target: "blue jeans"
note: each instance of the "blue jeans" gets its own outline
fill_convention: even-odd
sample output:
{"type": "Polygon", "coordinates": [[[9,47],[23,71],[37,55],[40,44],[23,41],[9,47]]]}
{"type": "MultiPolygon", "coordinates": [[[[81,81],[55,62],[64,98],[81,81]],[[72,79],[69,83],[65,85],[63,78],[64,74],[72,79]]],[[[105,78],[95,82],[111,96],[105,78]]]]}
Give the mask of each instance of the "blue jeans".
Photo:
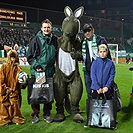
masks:
{"type": "Polygon", "coordinates": [[[91,99],[92,97],[92,92],[90,87],[91,85],[92,80],[91,82],[90,72],[88,71],[84,71],[84,77],[86,89],[88,97],[88,99],[91,99]]]}

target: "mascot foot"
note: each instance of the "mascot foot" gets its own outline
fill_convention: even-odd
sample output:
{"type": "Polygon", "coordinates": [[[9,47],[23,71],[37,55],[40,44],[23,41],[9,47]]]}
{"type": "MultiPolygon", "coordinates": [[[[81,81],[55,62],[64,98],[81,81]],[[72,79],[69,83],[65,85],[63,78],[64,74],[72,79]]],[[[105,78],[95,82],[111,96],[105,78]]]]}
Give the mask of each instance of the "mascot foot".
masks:
{"type": "Polygon", "coordinates": [[[56,122],[61,122],[65,120],[65,115],[62,113],[58,113],[54,116],[53,121],[56,122]]]}
{"type": "Polygon", "coordinates": [[[73,121],[77,122],[78,123],[82,123],[84,119],[83,118],[78,112],[77,114],[73,115],[73,121]]]}

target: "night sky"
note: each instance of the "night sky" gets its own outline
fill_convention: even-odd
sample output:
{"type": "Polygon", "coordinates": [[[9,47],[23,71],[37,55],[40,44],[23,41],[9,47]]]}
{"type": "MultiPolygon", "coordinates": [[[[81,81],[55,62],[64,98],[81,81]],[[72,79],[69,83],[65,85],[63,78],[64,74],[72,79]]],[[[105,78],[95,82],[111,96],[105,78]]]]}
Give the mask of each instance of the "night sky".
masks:
{"type": "MultiPolygon", "coordinates": [[[[79,7],[79,6],[83,6],[80,4],[80,0],[0,0],[0,4],[2,1],[2,3],[6,3],[10,4],[17,5],[25,6],[35,8],[39,8],[51,10],[59,11],[63,12],[64,11],[64,7],[66,6],[70,6],[73,10],[79,7]]],[[[98,0],[93,0],[92,2],[92,6],[85,4],[84,7],[85,5],[85,10],[93,10],[109,8],[125,7],[129,6],[128,7],[132,8],[133,5],[132,5],[129,3],[133,0],[109,0],[105,2],[99,6],[96,1],[98,0]]],[[[87,1],[83,0],[83,1],[81,0],[83,2],[89,2],[86,0],[87,1]]]]}
{"type": "Polygon", "coordinates": [[[24,1],[20,0],[0,0],[0,2],[4,3],[17,5],[26,6],[34,8],[39,8],[46,9],[50,10],[63,11],[65,6],[69,6],[67,5],[71,6],[71,1],[73,0],[35,0],[37,1],[33,0],[24,0],[26,1],[22,0],[24,1]]]}
{"type": "MultiPolygon", "coordinates": [[[[106,8],[116,8],[127,7],[130,9],[128,10],[133,10],[133,5],[131,4],[132,0],[113,0],[101,1],[105,3],[100,4],[97,4],[97,0],[92,0],[91,6],[85,3],[89,1],[87,0],[55,0],[0,0],[0,6],[1,8],[10,9],[20,10],[28,12],[28,18],[33,18],[28,21],[35,22],[33,21],[38,19],[36,18],[35,18],[33,14],[37,15],[31,10],[38,9],[43,9],[55,11],[64,12],[64,8],[67,6],[71,6],[70,7],[73,11],[79,7],[82,6],[84,6],[85,12],[87,12],[89,13],[89,10],[106,10],[106,8]],[[82,3],[80,3],[80,1],[84,2],[82,3]],[[2,3],[4,3],[4,7],[3,5],[2,3]],[[19,6],[16,6],[17,5],[19,6]]],[[[47,14],[50,15],[48,13],[44,13],[46,14],[41,17],[44,18],[48,16],[46,16],[47,14]]],[[[91,14],[88,14],[89,15],[91,16],[91,14]]]]}

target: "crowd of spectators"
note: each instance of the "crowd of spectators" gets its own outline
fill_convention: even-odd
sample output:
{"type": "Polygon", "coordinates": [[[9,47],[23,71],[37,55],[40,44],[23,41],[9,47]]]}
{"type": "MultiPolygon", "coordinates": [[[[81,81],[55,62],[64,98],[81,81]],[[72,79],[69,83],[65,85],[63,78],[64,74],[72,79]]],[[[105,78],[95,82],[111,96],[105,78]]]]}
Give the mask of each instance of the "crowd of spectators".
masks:
{"type": "Polygon", "coordinates": [[[16,43],[19,47],[18,51],[17,51],[20,57],[24,57],[26,53],[26,50],[28,46],[29,42],[31,39],[36,33],[34,30],[30,29],[20,29],[4,28],[0,28],[0,45],[2,46],[6,45],[11,47],[13,48],[16,43]]]}
{"type": "MultiPolygon", "coordinates": [[[[29,42],[34,35],[35,37],[36,31],[32,29],[18,29],[16,28],[12,29],[14,28],[1,27],[0,30],[0,44],[1,46],[5,45],[9,46],[13,48],[16,43],[19,47],[18,52],[17,50],[19,57],[24,57],[26,53],[26,52],[29,42]]],[[[114,43],[119,45],[119,49],[125,49],[125,46],[121,45],[123,44],[120,38],[110,37],[106,37],[106,39],[108,43],[113,43],[114,45],[114,43]]],[[[61,35],[57,35],[62,33],[59,33],[53,32],[58,36],[59,36],[61,35]]],[[[79,35],[82,40],[82,34],[80,33],[79,35]]]]}

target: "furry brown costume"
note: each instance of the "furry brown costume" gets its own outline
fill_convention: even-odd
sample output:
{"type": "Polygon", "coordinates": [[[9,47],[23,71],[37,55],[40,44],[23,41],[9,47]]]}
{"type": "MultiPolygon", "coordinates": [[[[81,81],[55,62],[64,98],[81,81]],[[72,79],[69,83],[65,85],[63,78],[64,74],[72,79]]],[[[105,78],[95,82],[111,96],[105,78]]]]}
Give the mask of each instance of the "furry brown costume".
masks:
{"type": "Polygon", "coordinates": [[[18,81],[18,76],[21,71],[22,73],[22,70],[20,66],[19,65],[19,60],[17,52],[14,50],[10,50],[8,54],[6,63],[2,64],[1,68],[0,69],[0,126],[7,125],[11,122],[19,124],[24,123],[25,118],[22,115],[20,111],[21,101],[21,85],[18,81]],[[14,59],[12,62],[11,57],[15,58],[14,59]]]}

